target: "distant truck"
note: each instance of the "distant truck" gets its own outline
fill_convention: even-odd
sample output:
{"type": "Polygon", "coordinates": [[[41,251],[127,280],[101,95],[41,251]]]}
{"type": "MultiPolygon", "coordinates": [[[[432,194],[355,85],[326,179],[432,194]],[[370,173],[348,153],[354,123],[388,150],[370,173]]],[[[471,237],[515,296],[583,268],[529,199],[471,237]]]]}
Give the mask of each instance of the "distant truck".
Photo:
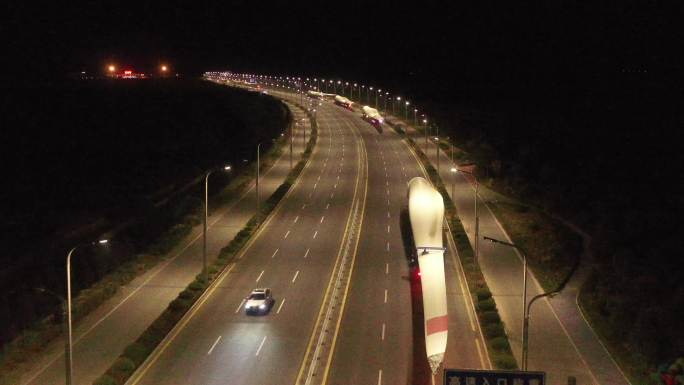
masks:
{"type": "Polygon", "coordinates": [[[353,102],[345,97],[338,95],[336,95],[334,99],[335,104],[336,104],[345,108],[351,110],[353,102]]]}
{"type": "Polygon", "coordinates": [[[377,129],[382,134],[382,124],[384,120],[377,110],[368,106],[362,106],[362,118],[367,121],[377,129]]]}
{"type": "Polygon", "coordinates": [[[332,94],[324,93],[311,90],[310,89],[307,93],[308,96],[317,99],[323,99],[327,98],[329,99],[334,97],[338,95],[332,94]]]}

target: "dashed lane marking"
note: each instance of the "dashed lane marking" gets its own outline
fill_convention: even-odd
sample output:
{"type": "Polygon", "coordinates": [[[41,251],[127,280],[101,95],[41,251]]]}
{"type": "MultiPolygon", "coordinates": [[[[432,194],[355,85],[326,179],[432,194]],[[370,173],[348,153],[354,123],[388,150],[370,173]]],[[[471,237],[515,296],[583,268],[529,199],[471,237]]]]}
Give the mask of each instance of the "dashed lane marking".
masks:
{"type": "Polygon", "coordinates": [[[218,337],[212,345],[208,352],[207,351],[207,355],[210,355],[218,343],[221,339],[222,336],[219,335],[218,337]]]}

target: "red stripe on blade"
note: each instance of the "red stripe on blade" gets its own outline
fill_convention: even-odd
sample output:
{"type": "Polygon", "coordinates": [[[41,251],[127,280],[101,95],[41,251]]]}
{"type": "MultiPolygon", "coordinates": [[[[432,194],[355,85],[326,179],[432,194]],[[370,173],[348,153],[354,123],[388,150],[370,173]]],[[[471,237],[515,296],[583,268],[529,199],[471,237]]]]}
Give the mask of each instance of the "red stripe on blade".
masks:
{"type": "Polygon", "coordinates": [[[448,330],[448,318],[446,314],[442,316],[434,317],[426,321],[426,334],[429,335],[436,333],[442,332],[448,330]]]}

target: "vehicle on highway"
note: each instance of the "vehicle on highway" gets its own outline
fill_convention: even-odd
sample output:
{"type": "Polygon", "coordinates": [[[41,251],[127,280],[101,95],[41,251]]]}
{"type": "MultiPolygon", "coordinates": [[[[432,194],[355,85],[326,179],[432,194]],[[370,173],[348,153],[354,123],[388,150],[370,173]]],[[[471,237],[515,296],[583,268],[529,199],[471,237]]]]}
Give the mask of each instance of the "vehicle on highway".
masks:
{"type": "Polygon", "coordinates": [[[255,288],[248,297],[245,298],[245,310],[247,314],[264,314],[269,312],[275,301],[272,296],[271,288],[255,288]]]}
{"type": "Polygon", "coordinates": [[[367,121],[377,129],[382,134],[382,124],[384,120],[380,114],[377,109],[372,108],[368,106],[363,106],[362,111],[362,118],[367,121]]]}
{"type": "Polygon", "coordinates": [[[347,109],[352,110],[352,106],[353,102],[347,98],[339,95],[336,95],[334,99],[335,104],[347,109]]]}

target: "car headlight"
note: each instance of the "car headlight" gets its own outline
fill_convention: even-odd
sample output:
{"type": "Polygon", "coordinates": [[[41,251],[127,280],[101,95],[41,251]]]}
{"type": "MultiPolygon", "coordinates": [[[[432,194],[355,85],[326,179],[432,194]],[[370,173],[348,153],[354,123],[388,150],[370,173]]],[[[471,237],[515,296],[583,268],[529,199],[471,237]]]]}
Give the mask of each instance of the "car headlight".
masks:
{"type": "Polygon", "coordinates": [[[245,308],[247,309],[249,309],[253,306],[249,305],[246,305],[245,308]]]}
{"type": "Polygon", "coordinates": [[[260,309],[265,309],[266,307],[266,305],[264,304],[262,304],[260,305],[259,306],[260,309]]]}

